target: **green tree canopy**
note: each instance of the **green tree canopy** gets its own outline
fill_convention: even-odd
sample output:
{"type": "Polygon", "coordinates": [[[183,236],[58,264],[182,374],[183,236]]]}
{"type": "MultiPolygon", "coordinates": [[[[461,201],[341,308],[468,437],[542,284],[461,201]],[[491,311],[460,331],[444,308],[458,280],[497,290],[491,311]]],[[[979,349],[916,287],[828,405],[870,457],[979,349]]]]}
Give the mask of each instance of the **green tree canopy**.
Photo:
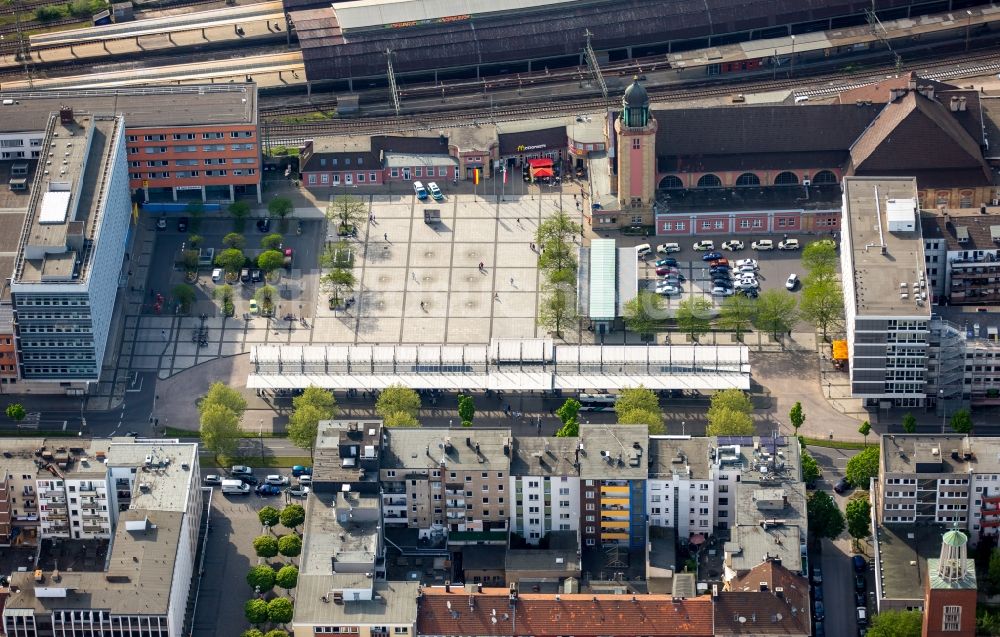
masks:
{"type": "Polygon", "coordinates": [[[366,217],[369,210],[368,205],[363,199],[348,195],[341,195],[336,197],[329,203],[326,213],[327,219],[332,222],[337,222],[338,233],[345,233],[361,223],[366,217]]]}
{"type": "Polygon", "coordinates": [[[217,381],[211,384],[208,391],[202,398],[198,405],[199,411],[203,411],[213,404],[218,404],[224,406],[235,414],[239,418],[241,419],[247,407],[246,399],[236,390],[221,382],[217,381]]]}
{"type": "MultiPolygon", "coordinates": [[[[538,258],[538,266],[542,271],[550,273],[550,282],[552,273],[571,272],[575,275],[577,264],[575,244],[560,239],[552,239],[540,245],[542,250],[538,258]]],[[[560,282],[565,282],[565,276],[556,275],[556,279],[560,282]]]]}
{"type": "Polygon", "coordinates": [[[279,553],[286,557],[297,557],[301,552],[302,542],[298,535],[291,534],[281,536],[277,541],[279,553]]]}
{"type": "Polygon", "coordinates": [[[383,418],[383,422],[384,426],[392,428],[413,428],[421,426],[416,417],[406,412],[393,412],[383,418]]]}
{"type": "Polygon", "coordinates": [[[814,491],[807,497],[807,519],[810,531],[817,538],[835,538],[843,532],[845,524],[843,515],[830,495],[824,491],[814,491]]]}
{"type": "Polygon", "coordinates": [[[713,409],[727,408],[739,412],[748,414],[752,414],[754,408],[752,402],[747,393],[738,389],[728,389],[716,391],[712,395],[709,410],[709,417],[713,409]]]}
{"type": "Polygon", "coordinates": [[[278,296],[278,292],[276,288],[270,285],[262,285],[254,294],[254,298],[259,305],[262,313],[267,314],[273,313],[275,306],[275,300],[278,296]]]}
{"type": "Polygon", "coordinates": [[[268,274],[280,268],[284,265],[284,256],[279,250],[268,250],[263,252],[257,257],[257,266],[268,274]]]}
{"type": "Polygon", "coordinates": [[[559,408],[555,410],[555,414],[563,424],[570,420],[575,420],[582,406],[578,400],[569,397],[559,408]]]}
{"type": "Polygon", "coordinates": [[[268,619],[273,623],[285,624],[291,621],[294,613],[292,600],[284,597],[278,597],[268,601],[268,619]]]}
{"type": "Polygon", "coordinates": [[[993,548],[990,553],[985,584],[989,593],[994,594],[1000,590],[1000,548],[993,548]]]}
{"type": "MultiPolygon", "coordinates": [[[[287,528],[293,529],[303,524],[305,517],[305,510],[301,505],[295,504],[290,504],[283,508],[280,514],[280,518],[281,524],[287,528]]],[[[279,552],[280,550],[280,539],[279,541],[279,552]]]]}
{"type": "Polygon", "coordinates": [[[880,448],[877,444],[873,446],[865,448],[856,455],[848,460],[846,467],[846,478],[850,484],[856,488],[866,489],[869,487],[870,479],[878,476],[879,468],[880,448]]]}
{"type": "Polygon", "coordinates": [[[865,445],[867,445],[867,437],[871,431],[871,427],[870,423],[866,419],[861,425],[858,430],[864,437],[865,441],[865,445]]]}
{"type": "Polygon", "coordinates": [[[272,629],[265,634],[264,637],[290,637],[287,631],[280,629],[272,629]]]}
{"type": "Polygon", "coordinates": [[[558,437],[579,437],[579,423],[576,417],[574,416],[564,421],[563,422],[563,426],[554,434],[558,437]]]}
{"type": "Polygon", "coordinates": [[[293,204],[290,199],[283,197],[274,197],[268,204],[268,210],[271,215],[283,218],[292,212],[293,208],[293,204]]]}
{"type": "Polygon", "coordinates": [[[566,213],[561,210],[554,215],[550,217],[541,223],[536,231],[536,243],[539,245],[545,245],[550,241],[555,240],[567,243],[572,242],[573,237],[582,234],[582,226],[576,222],[566,213]]]}
{"type": "Polygon", "coordinates": [[[751,436],[755,434],[755,427],[749,414],[726,407],[710,410],[708,416],[708,425],[706,431],[706,436],[751,436]]]}
{"type": "Polygon", "coordinates": [[[620,413],[618,417],[618,424],[624,424],[647,425],[649,435],[661,435],[665,433],[662,413],[658,411],[652,411],[644,409],[632,409],[620,413]]]}
{"type": "Polygon", "coordinates": [[[246,240],[242,233],[232,232],[224,235],[222,242],[226,248],[233,248],[242,250],[245,246],[246,240]]]}
{"type": "Polygon", "coordinates": [[[811,276],[835,276],[839,266],[839,259],[834,241],[827,239],[810,243],[802,251],[801,261],[804,267],[809,271],[811,276]]]}
{"type": "Polygon", "coordinates": [[[229,248],[222,251],[216,255],[215,261],[215,265],[222,268],[229,273],[237,273],[246,263],[246,258],[244,254],[240,249],[234,248],[229,248]]]}
{"type": "Polygon", "coordinates": [[[255,552],[258,557],[269,558],[275,557],[278,553],[278,540],[271,535],[264,535],[256,537],[253,541],[253,545],[255,552]]]}
{"type": "Polygon", "coordinates": [[[287,565],[278,570],[276,577],[276,585],[282,589],[289,590],[296,587],[299,571],[297,567],[293,565],[287,565]]]}
{"type": "Polygon", "coordinates": [[[278,524],[280,520],[280,512],[274,507],[270,506],[266,506],[258,511],[258,516],[260,523],[264,526],[272,528],[278,524]]]}
{"type": "Polygon", "coordinates": [[[737,339],[741,338],[743,333],[749,329],[753,322],[757,310],[755,301],[744,295],[740,294],[724,298],[721,304],[718,322],[720,328],[736,332],[737,339]]]}
{"type": "Polygon", "coordinates": [[[181,305],[182,311],[188,311],[196,299],[196,294],[194,289],[190,284],[182,283],[173,287],[171,291],[173,298],[181,305]]]}
{"type": "Polygon", "coordinates": [[[805,417],[801,403],[797,401],[790,410],[789,417],[790,422],[797,434],[799,427],[805,422],[805,417]]]}
{"type": "Polygon", "coordinates": [[[666,314],[663,308],[663,298],[658,294],[645,290],[640,290],[636,297],[625,304],[623,311],[625,319],[625,327],[642,336],[649,336],[661,325],[666,314]]]}
{"type": "Polygon", "coordinates": [[[839,283],[834,279],[825,279],[817,281],[809,281],[803,289],[800,310],[801,317],[822,331],[823,338],[826,339],[830,328],[842,323],[844,319],[844,298],[843,291],[839,283]]]}
{"type": "Polygon", "coordinates": [[[321,277],[320,282],[324,289],[333,292],[336,301],[340,300],[347,290],[352,289],[356,282],[356,277],[351,269],[338,267],[326,273],[321,277]]]}
{"type": "Polygon", "coordinates": [[[921,637],[923,618],[921,611],[885,610],[872,616],[866,637],[921,637]]]}
{"type": "Polygon", "coordinates": [[[283,244],[283,236],[279,233],[273,233],[263,236],[260,242],[262,248],[266,250],[279,250],[283,244]]]}
{"type": "Polygon", "coordinates": [[[916,418],[911,412],[907,412],[902,419],[902,427],[905,433],[911,434],[916,432],[917,422],[916,418]]]}
{"type": "Polygon", "coordinates": [[[615,402],[614,408],[617,415],[619,423],[622,423],[621,417],[625,413],[637,410],[641,410],[660,414],[660,409],[659,398],[654,392],[642,386],[634,388],[626,388],[621,390],[615,402]]]}
{"type": "Polygon", "coordinates": [[[242,228],[243,221],[249,216],[250,210],[249,204],[243,201],[235,201],[228,206],[228,212],[240,225],[237,227],[242,228]]]}
{"type": "Polygon", "coordinates": [[[247,573],[246,580],[250,587],[255,590],[259,588],[261,593],[271,590],[273,588],[275,580],[275,571],[271,566],[264,564],[251,567],[247,573]]]}
{"type": "Polygon", "coordinates": [[[858,540],[866,538],[871,535],[871,506],[867,494],[859,491],[857,496],[851,498],[848,502],[846,508],[846,519],[848,532],[854,539],[858,540]]]}
{"type": "MultiPolygon", "coordinates": [[[[242,632],[239,637],[266,637],[264,633],[260,630],[256,628],[252,628],[242,632]]],[[[266,602],[263,609],[264,614],[263,619],[260,623],[266,620],[266,602]]],[[[247,616],[249,620],[249,615],[247,615],[247,616]]],[[[263,601],[261,600],[255,600],[258,601],[263,601]]]]}
{"type": "Polygon", "coordinates": [[[202,409],[200,417],[200,432],[201,444],[218,458],[230,458],[234,456],[241,434],[238,417],[228,408],[221,404],[213,403],[202,409]]]}
{"type": "Polygon", "coordinates": [[[807,452],[804,449],[801,454],[802,478],[803,482],[809,485],[814,484],[821,478],[821,470],[816,460],[807,452]]]}
{"type": "Polygon", "coordinates": [[[971,434],[973,427],[973,422],[969,410],[965,409],[960,409],[951,416],[949,423],[952,429],[959,434],[971,434]]]}
{"type": "Polygon", "coordinates": [[[318,430],[318,422],[332,419],[337,413],[336,401],[331,392],[311,385],[299,396],[293,398],[293,412],[290,417],[287,432],[290,440],[298,447],[309,450],[312,455],[318,430]]]}
{"type": "Polygon", "coordinates": [[[754,320],[754,324],[758,329],[769,332],[775,336],[781,333],[789,332],[798,320],[797,302],[795,297],[789,292],[785,290],[772,289],[762,292],[757,299],[757,310],[754,320]]]}
{"type": "Polygon", "coordinates": [[[561,336],[563,328],[573,322],[577,317],[575,288],[562,284],[550,284],[544,285],[543,294],[539,303],[537,321],[538,325],[553,333],[557,336],[561,336]]]}
{"type": "Polygon", "coordinates": [[[261,599],[256,598],[247,601],[245,605],[245,616],[248,622],[252,624],[262,624],[268,621],[267,602],[261,599]]]}
{"type": "Polygon", "coordinates": [[[26,411],[20,403],[13,403],[8,405],[5,411],[7,417],[15,422],[19,422],[26,417],[26,411]]]}
{"type": "Polygon", "coordinates": [[[398,385],[392,385],[382,390],[376,401],[375,410],[378,415],[385,419],[390,415],[401,412],[409,415],[417,419],[421,405],[420,397],[415,390],[398,385]]]}
{"type": "Polygon", "coordinates": [[[713,308],[712,303],[708,300],[699,296],[694,296],[682,300],[678,305],[675,317],[678,329],[694,339],[710,330],[713,308]]]}
{"type": "Polygon", "coordinates": [[[470,395],[459,394],[458,399],[458,412],[460,420],[464,423],[467,422],[471,423],[473,421],[475,414],[475,407],[473,399],[470,395]]]}

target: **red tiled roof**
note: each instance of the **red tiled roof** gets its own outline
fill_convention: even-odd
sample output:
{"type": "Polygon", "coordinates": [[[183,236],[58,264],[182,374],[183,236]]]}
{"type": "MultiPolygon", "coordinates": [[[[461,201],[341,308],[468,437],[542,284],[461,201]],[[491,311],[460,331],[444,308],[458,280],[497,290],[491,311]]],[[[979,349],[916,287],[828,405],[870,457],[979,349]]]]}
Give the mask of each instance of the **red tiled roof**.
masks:
{"type": "Polygon", "coordinates": [[[506,637],[521,635],[544,637],[560,635],[628,637],[641,635],[645,637],[709,637],[713,635],[713,615],[711,598],[707,596],[673,602],[669,595],[648,595],[520,594],[512,607],[507,589],[486,589],[481,593],[470,593],[455,587],[449,593],[440,588],[423,589],[418,605],[418,635],[453,636],[506,637]]]}
{"type": "Polygon", "coordinates": [[[934,88],[935,92],[958,88],[952,85],[928,79],[921,78],[914,73],[909,73],[851,89],[846,90],[838,95],[838,102],[842,104],[853,104],[859,101],[870,101],[876,103],[886,103],[890,101],[890,92],[895,89],[906,89],[912,76],[920,87],[927,86],[934,88]]]}
{"type": "Polygon", "coordinates": [[[742,576],[731,581],[715,600],[715,634],[720,637],[746,635],[773,635],[793,637],[806,636],[811,634],[809,585],[807,580],[773,561],[767,561],[755,567],[742,576]],[[761,590],[761,583],[766,583],[766,590],[761,590]]]}

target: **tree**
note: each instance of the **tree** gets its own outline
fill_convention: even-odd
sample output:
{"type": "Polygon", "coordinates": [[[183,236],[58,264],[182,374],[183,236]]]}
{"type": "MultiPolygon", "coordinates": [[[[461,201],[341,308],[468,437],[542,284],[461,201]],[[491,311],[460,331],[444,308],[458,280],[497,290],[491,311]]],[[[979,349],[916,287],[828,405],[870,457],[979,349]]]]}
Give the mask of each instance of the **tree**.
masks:
{"type": "Polygon", "coordinates": [[[16,422],[22,421],[26,416],[26,410],[20,403],[13,403],[8,405],[5,411],[7,417],[16,422]]]}
{"type": "Polygon", "coordinates": [[[255,590],[259,589],[261,593],[271,590],[275,582],[275,572],[273,568],[265,563],[251,567],[246,576],[246,580],[250,587],[255,590]]]}
{"type": "Polygon", "coordinates": [[[383,422],[384,426],[394,428],[412,428],[419,427],[420,424],[417,418],[411,414],[403,412],[394,412],[384,417],[383,422]]]}
{"type": "Polygon", "coordinates": [[[352,289],[356,282],[355,276],[352,270],[348,268],[335,268],[321,277],[320,282],[323,287],[332,291],[334,302],[338,304],[346,290],[352,289]]]}
{"type": "Polygon", "coordinates": [[[263,637],[289,637],[287,631],[280,629],[272,629],[266,633],[263,637]]]}
{"type": "Polygon", "coordinates": [[[274,197],[268,204],[267,208],[270,215],[283,219],[293,211],[293,204],[290,199],[283,197],[274,197]]]}
{"type": "Polygon", "coordinates": [[[867,447],[848,460],[846,467],[846,478],[849,483],[856,488],[867,489],[871,479],[878,476],[879,469],[880,447],[877,445],[871,447],[867,447]]]}
{"type": "Polygon", "coordinates": [[[665,315],[662,297],[654,293],[644,290],[640,290],[636,297],[627,302],[622,310],[625,324],[628,329],[645,337],[652,335],[660,324],[665,315]]]}
{"type": "Polygon", "coordinates": [[[246,258],[243,252],[236,248],[230,248],[222,251],[215,257],[215,265],[222,268],[228,273],[237,273],[246,264],[246,258]]]}
{"type": "Polygon", "coordinates": [[[986,584],[989,591],[994,594],[998,590],[1000,590],[1000,548],[993,548],[990,553],[986,578],[986,584]]]}
{"type": "Polygon", "coordinates": [[[238,441],[242,434],[239,428],[239,419],[234,412],[221,404],[213,403],[201,411],[200,418],[200,432],[201,444],[207,449],[213,453],[216,459],[229,458],[233,457],[238,447],[238,441]]]}
{"type": "Polygon", "coordinates": [[[217,381],[211,384],[208,391],[198,404],[198,408],[200,412],[213,404],[220,404],[236,414],[237,418],[242,418],[247,406],[246,399],[236,390],[221,382],[217,381]]]}
{"type": "Polygon", "coordinates": [[[922,633],[923,616],[921,612],[917,610],[908,611],[900,610],[884,610],[872,616],[866,637],[920,637],[922,633]]]}
{"type": "Polygon", "coordinates": [[[801,317],[821,330],[823,339],[827,339],[828,331],[830,327],[842,322],[844,318],[844,300],[843,291],[839,283],[834,279],[824,279],[824,280],[808,282],[804,288],[800,305],[801,317]]]}
{"type": "Polygon", "coordinates": [[[323,252],[320,256],[319,263],[322,268],[352,268],[354,260],[354,251],[350,243],[344,239],[340,239],[336,244],[327,244],[323,252]]]}
{"type": "Polygon", "coordinates": [[[387,387],[381,391],[376,401],[375,412],[385,420],[390,414],[405,413],[417,419],[421,405],[421,400],[418,392],[398,384],[387,387]]]}
{"type": "MultiPolygon", "coordinates": [[[[264,633],[260,630],[256,628],[251,628],[240,633],[240,637],[266,637],[264,633]]],[[[264,619],[261,623],[266,620],[266,604],[264,610],[264,619]]]]}
{"type": "Polygon", "coordinates": [[[247,601],[245,605],[245,616],[249,623],[257,625],[262,624],[268,621],[267,604],[264,600],[255,598],[247,601]]]}
{"type": "Polygon", "coordinates": [[[475,407],[473,399],[470,395],[460,394],[458,396],[458,411],[459,417],[464,426],[470,426],[475,416],[475,407]],[[469,425],[464,424],[469,422],[469,425]]]}
{"type": "Polygon", "coordinates": [[[807,485],[813,485],[821,478],[821,471],[817,462],[809,453],[803,450],[801,454],[802,478],[803,482],[807,485]]]}
{"type": "Polygon", "coordinates": [[[198,247],[202,244],[204,240],[203,236],[196,234],[191,234],[188,238],[187,243],[189,247],[193,249],[198,247]]]}
{"type": "Polygon", "coordinates": [[[278,293],[276,288],[270,285],[264,285],[255,292],[254,297],[260,308],[260,312],[265,315],[272,315],[275,309],[275,299],[278,293]]]}
{"type": "MultiPolygon", "coordinates": [[[[302,524],[305,518],[305,512],[303,506],[296,504],[291,504],[283,508],[280,514],[280,520],[282,525],[290,529],[294,529],[302,524]]],[[[279,539],[279,551],[281,550],[279,539]]]]}
{"type": "Polygon", "coordinates": [[[675,318],[679,329],[687,334],[692,340],[696,340],[700,335],[708,332],[711,326],[712,306],[711,302],[705,298],[692,296],[679,302],[675,318]]]}
{"type": "Polygon", "coordinates": [[[196,294],[194,289],[190,284],[182,283],[173,287],[171,292],[173,297],[180,305],[182,312],[188,312],[191,306],[194,302],[196,298],[196,294]]]}
{"type": "Polygon", "coordinates": [[[561,210],[541,223],[536,231],[536,243],[539,245],[545,245],[550,241],[555,240],[567,243],[572,242],[573,237],[582,234],[582,226],[571,219],[571,217],[561,210]]]}
{"type": "Polygon", "coordinates": [[[755,427],[749,414],[729,408],[724,407],[717,409],[710,410],[708,416],[708,425],[706,431],[706,436],[751,436],[755,434],[755,427]]]}
{"type": "Polygon", "coordinates": [[[789,291],[772,289],[762,292],[757,299],[757,310],[753,323],[758,329],[769,332],[776,337],[780,333],[790,332],[798,319],[797,304],[796,299],[789,291]]]}
{"type": "Polygon", "coordinates": [[[816,538],[835,538],[843,532],[845,524],[844,517],[831,496],[826,491],[814,491],[807,497],[807,520],[809,529],[816,538]]]}
{"type": "Polygon", "coordinates": [[[621,390],[614,406],[615,411],[618,416],[618,423],[622,423],[622,416],[624,413],[636,410],[642,410],[656,413],[660,413],[660,408],[659,399],[655,393],[642,386],[634,388],[626,388],[621,390]]]}
{"type": "Polygon", "coordinates": [[[244,236],[240,233],[236,232],[232,232],[225,235],[222,240],[222,244],[227,248],[243,249],[246,241],[244,236]]]}
{"type": "Polygon", "coordinates": [[[858,430],[864,437],[865,446],[867,446],[867,437],[871,431],[871,427],[870,423],[866,419],[861,425],[858,430]]]}
{"type": "Polygon", "coordinates": [[[181,252],[180,257],[178,262],[186,272],[196,272],[199,266],[200,252],[196,249],[186,249],[181,252]]]}
{"type": "Polygon", "coordinates": [[[279,250],[283,245],[283,236],[279,233],[272,233],[263,237],[260,243],[262,248],[266,250],[279,250]]]}
{"type": "Polygon", "coordinates": [[[742,413],[751,414],[754,408],[752,402],[747,394],[741,390],[737,389],[728,389],[715,392],[711,397],[711,401],[709,409],[709,417],[712,410],[726,408],[742,413]]]}
{"type": "Polygon", "coordinates": [[[915,416],[911,412],[907,412],[902,419],[902,427],[905,433],[912,434],[916,432],[917,422],[915,416]]]}
{"type": "Polygon", "coordinates": [[[541,270],[548,273],[551,282],[555,277],[555,282],[565,282],[566,277],[563,273],[572,273],[574,281],[577,267],[576,251],[575,245],[565,240],[553,238],[546,242],[540,244],[542,251],[538,258],[538,265],[541,270]]]}
{"type": "Polygon", "coordinates": [[[189,201],[186,205],[186,212],[190,217],[190,227],[193,232],[200,228],[201,221],[204,214],[205,208],[204,203],[200,201],[189,201]]]}
{"type": "Polygon", "coordinates": [[[270,506],[266,506],[258,511],[258,517],[261,524],[266,527],[272,528],[277,525],[280,520],[280,512],[274,507],[270,506]]]}
{"type": "Polygon", "coordinates": [[[743,295],[733,295],[723,299],[720,309],[718,323],[721,328],[734,331],[738,340],[741,340],[742,334],[752,325],[756,312],[756,305],[755,301],[743,295]]]}
{"type": "Polygon", "coordinates": [[[348,234],[365,219],[368,212],[368,204],[359,198],[348,195],[334,197],[327,207],[326,216],[329,221],[337,223],[337,233],[341,235],[348,234]]]}
{"type": "Polygon", "coordinates": [[[293,412],[289,419],[287,434],[292,443],[301,448],[309,450],[312,458],[319,422],[332,419],[337,413],[336,402],[331,392],[317,387],[308,387],[302,394],[293,399],[293,412]]]}
{"type": "Polygon", "coordinates": [[[293,565],[287,565],[278,570],[276,577],[276,585],[281,588],[287,591],[296,587],[299,571],[297,567],[293,565]]]}
{"type": "Polygon", "coordinates": [[[560,407],[556,409],[554,413],[564,425],[571,420],[576,420],[579,412],[582,406],[578,400],[569,397],[560,407]]]}
{"type": "Polygon", "coordinates": [[[825,239],[808,244],[803,250],[801,260],[804,267],[810,272],[810,276],[819,277],[835,276],[840,265],[835,242],[829,239],[825,239]]]}
{"type": "Polygon", "coordinates": [[[538,307],[538,315],[537,322],[539,326],[553,332],[555,336],[560,337],[564,326],[577,319],[576,304],[576,294],[575,289],[560,285],[547,285],[538,307]]]}
{"type": "Polygon", "coordinates": [[[952,429],[958,433],[967,435],[971,433],[973,428],[973,424],[970,413],[967,409],[960,409],[954,413],[950,419],[949,423],[952,429]]]}
{"type": "Polygon", "coordinates": [[[798,435],[798,431],[805,420],[805,416],[800,402],[796,402],[790,410],[789,415],[790,422],[794,429],[796,437],[798,435]]]}
{"type": "Polygon", "coordinates": [[[257,536],[253,541],[253,545],[256,555],[263,558],[273,558],[278,554],[279,550],[277,539],[270,535],[257,536]]]}
{"type": "Polygon", "coordinates": [[[634,409],[619,413],[618,424],[646,425],[648,430],[648,435],[661,435],[665,433],[662,413],[658,411],[652,411],[641,409],[634,409]]]}
{"type": "Polygon", "coordinates": [[[871,506],[867,494],[859,491],[857,497],[852,497],[848,502],[846,508],[846,520],[848,533],[856,540],[860,540],[871,536],[871,506]]]}
{"type": "Polygon", "coordinates": [[[293,617],[293,604],[290,599],[283,597],[278,597],[269,601],[267,612],[269,621],[280,624],[284,624],[290,622],[293,617]]]}
{"type": "Polygon", "coordinates": [[[259,268],[268,274],[280,268],[284,265],[284,256],[279,250],[268,250],[261,253],[257,259],[257,264],[259,268]]]}
{"type": "Polygon", "coordinates": [[[564,421],[562,427],[555,433],[556,437],[579,437],[579,423],[575,416],[564,421]]]}
{"type": "Polygon", "coordinates": [[[286,557],[296,557],[301,553],[302,543],[298,535],[292,534],[284,535],[277,540],[278,550],[280,554],[286,557]]]}
{"type": "Polygon", "coordinates": [[[245,221],[250,212],[250,207],[245,201],[235,201],[228,206],[228,211],[234,220],[234,228],[238,231],[242,231],[245,226],[245,221]]]}

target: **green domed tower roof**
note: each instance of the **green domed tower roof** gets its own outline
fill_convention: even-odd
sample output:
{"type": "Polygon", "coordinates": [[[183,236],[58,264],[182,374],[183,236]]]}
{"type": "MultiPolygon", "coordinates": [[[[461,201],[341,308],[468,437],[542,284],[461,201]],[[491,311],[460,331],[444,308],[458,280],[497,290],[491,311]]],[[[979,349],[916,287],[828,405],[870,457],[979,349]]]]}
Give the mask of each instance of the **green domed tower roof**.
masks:
{"type": "Polygon", "coordinates": [[[943,537],[943,544],[954,547],[960,547],[965,545],[968,539],[966,535],[957,529],[952,529],[945,533],[943,537]]]}

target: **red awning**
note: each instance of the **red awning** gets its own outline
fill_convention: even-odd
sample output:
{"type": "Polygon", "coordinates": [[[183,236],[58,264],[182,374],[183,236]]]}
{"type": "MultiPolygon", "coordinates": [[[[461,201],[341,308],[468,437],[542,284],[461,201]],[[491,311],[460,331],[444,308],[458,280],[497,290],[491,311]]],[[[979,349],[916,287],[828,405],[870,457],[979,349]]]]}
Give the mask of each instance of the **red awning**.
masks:
{"type": "Polygon", "coordinates": [[[553,165],[553,161],[549,158],[538,158],[534,159],[528,159],[528,165],[533,168],[551,167],[553,165]]]}
{"type": "Polygon", "coordinates": [[[532,175],[537,178],[552,177],[554,176],[554,171],[550,168],[537,168],[532,171],[532,175]]]}

